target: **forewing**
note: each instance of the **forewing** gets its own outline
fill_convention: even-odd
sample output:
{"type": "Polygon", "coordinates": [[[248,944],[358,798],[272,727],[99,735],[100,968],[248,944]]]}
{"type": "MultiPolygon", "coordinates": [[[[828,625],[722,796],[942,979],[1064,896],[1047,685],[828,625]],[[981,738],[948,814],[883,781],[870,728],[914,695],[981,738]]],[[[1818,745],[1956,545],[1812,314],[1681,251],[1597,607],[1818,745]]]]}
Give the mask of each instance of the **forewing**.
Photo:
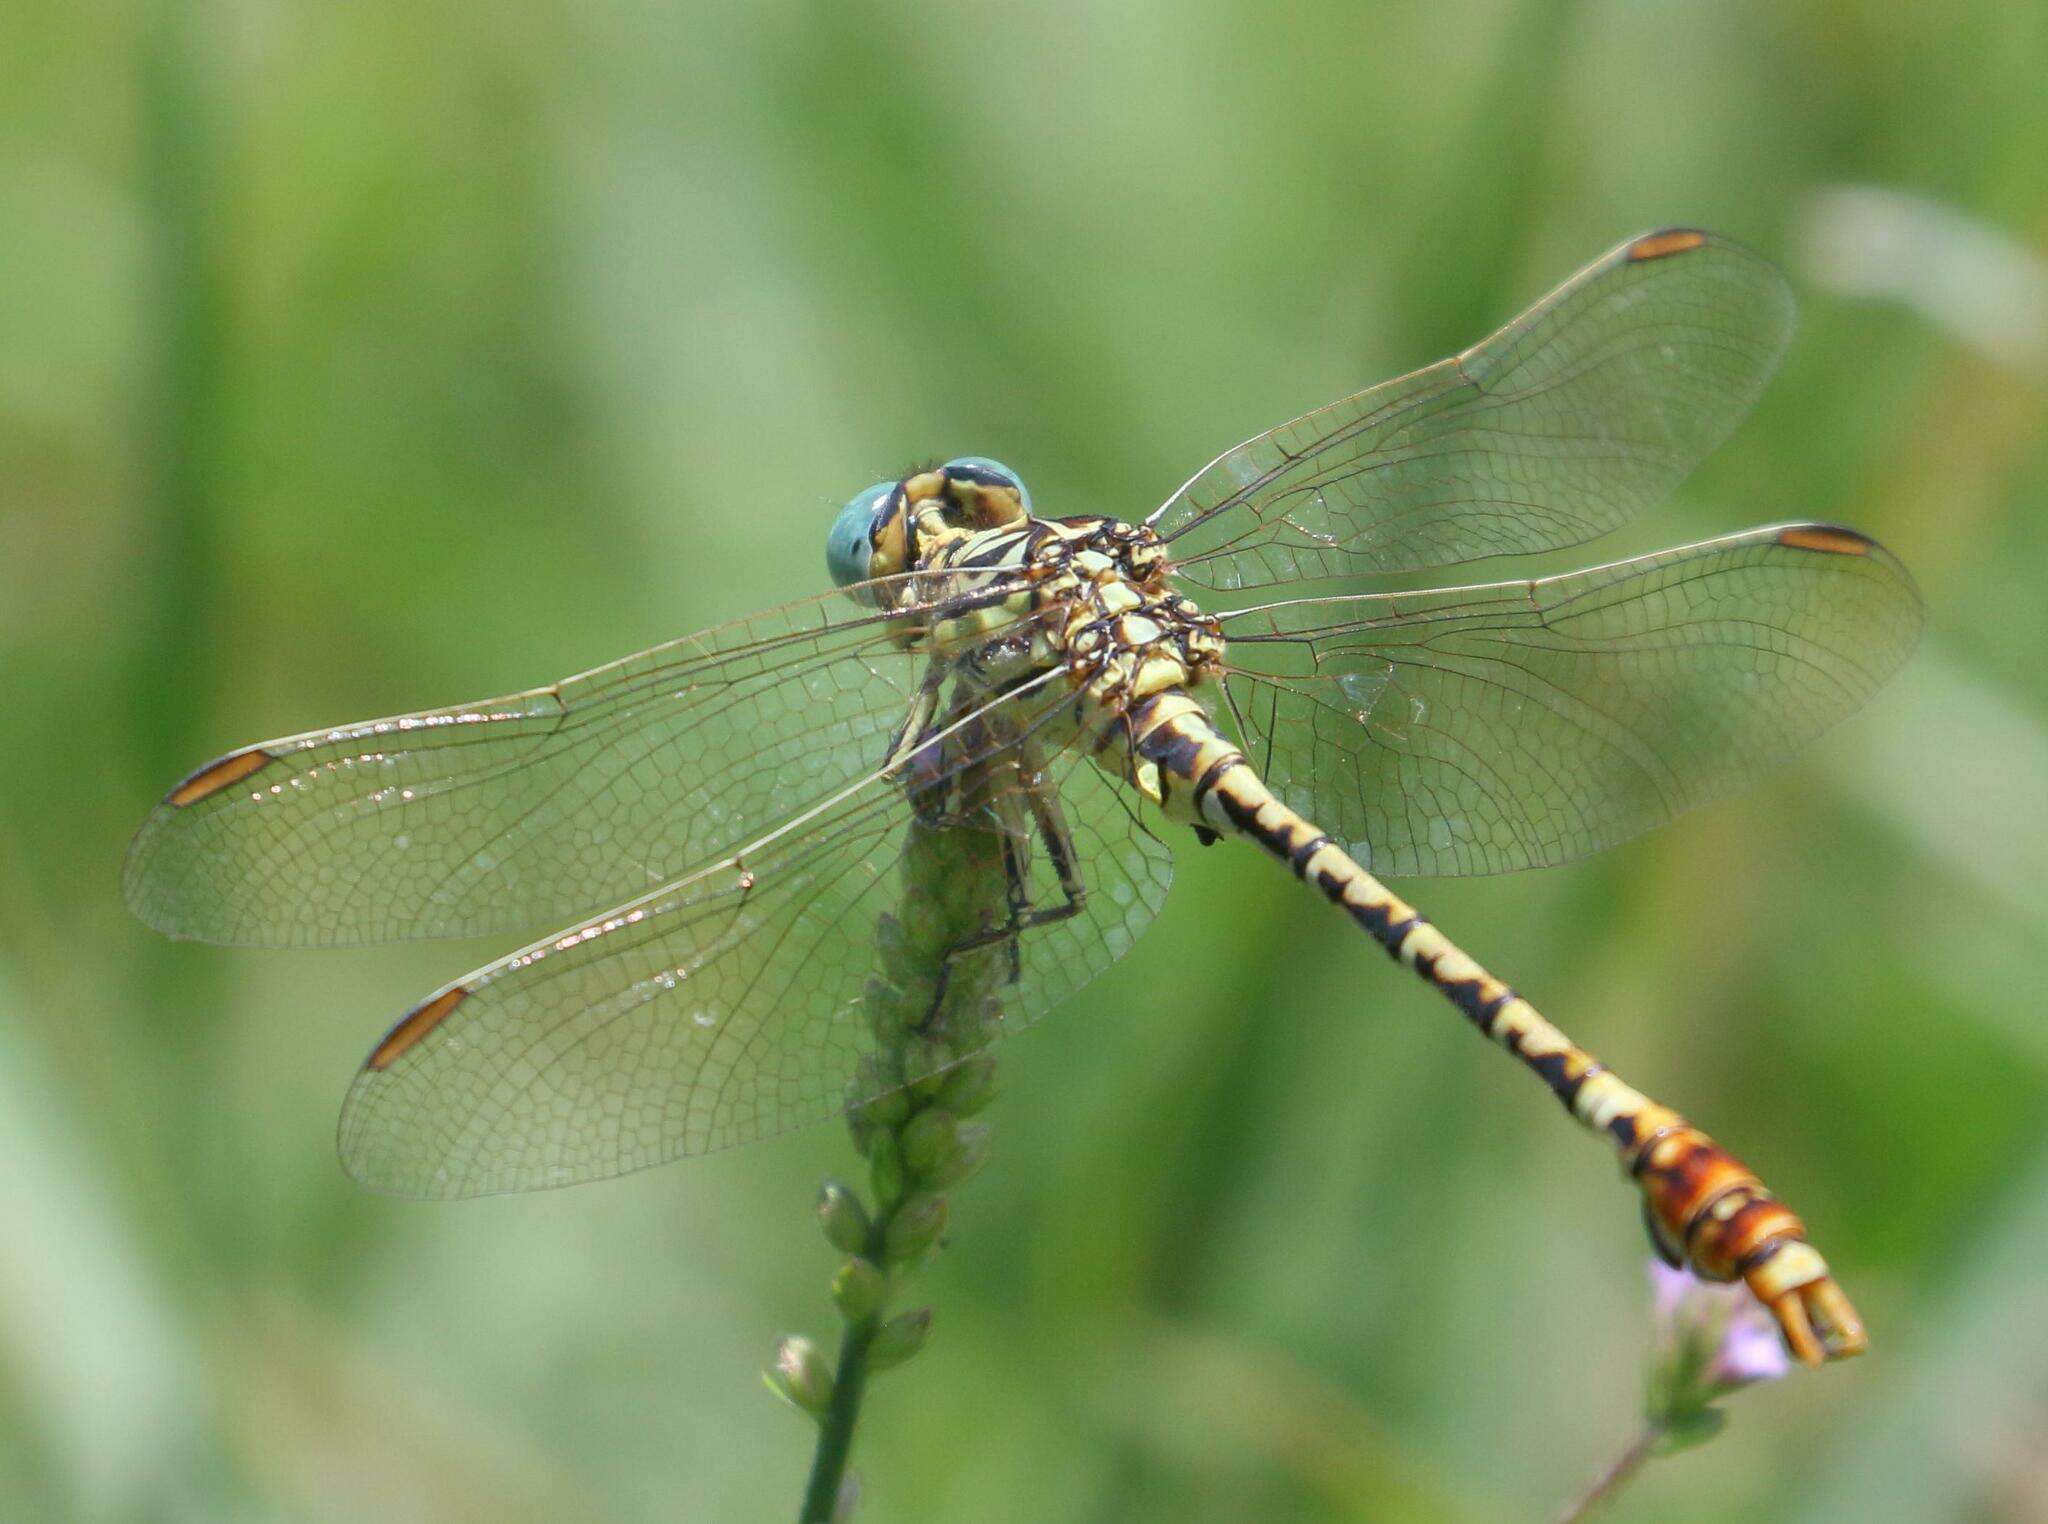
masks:
{"type": "MultiPolygon", "coordinates": [[[[208,764],[170,792],[137,833],[123,873],[127,899],[144,921],[172,935],[249,946],[325,946],[494,931],[580,916],[658,887],[827,797],[879,763],[917,688],[927,659],[901,650],[891,621],[834,593],[685,638],[539,690],[264,742],[208,764]]],[[[961,596],[926,576],[921,607],[961,596]]]]}
{"type": "MultiPolygon", "coordinates": [[[[367,1186],[404,1195],[453,1198],[594,1180],[741,1143],[820,1119],[954,1063],[1032,1020],[1124,952],[1164,899],[1171,853],[1142,827],[1124,794],[1081,758],[1065,757],[1047,773],[1086,892],[1072,913],[1019,926],[1013,944],[1003,937],[952,960],[944,1008],[923,1035],[904,1030],[932,1018],[943,946],[968,922],[985,930],[1007,925],[1013,910],[1002,862],[1006,843],[1021,858],[1031,907],[1056,908],[1066,903],[1053,857],[1013,797],[947,820],[918,814],[896,784],[877,782],[735,863],[687,880],[478,971],[406,1015],[372,1054],[344,1106],[339,1145],[347,1169],[367,1186]]],[[[1014,739],[981,745],[983,759],[1010,757],[1014,739]]]]}
{"type": "Polygon", "coordinates": [[[1629,240],[1590,265],[1486,340],[1457,356],[1312,412],[1228,451],[1188,483],[1149,520],[1170,544],[1181,575],[1204,587],[1228,591],[1297,579],[1405,572],[1574,545],[1611,530],[1667,495],[1746,416],[1785,348],[1794,318],[1790,291],[1773,267],[1736,245],[1694,230],[1665,230],[1629,240]]]}
{"type": "Polygon", "coordinates": [[[1379,873],[1436,875],[1489,873],[1569,861],[1619,842],[1753,778],[1859,707],[1904,661],[1920,629],[1920,601],[1908,575],[1888,552],[1852,530],[1808,523],[1768,528],[1546,579],[1370,597],[1301,600],[1224,617],[1230,655],[1229,702],[1251,757],[1277,792],[1379,873]]]}

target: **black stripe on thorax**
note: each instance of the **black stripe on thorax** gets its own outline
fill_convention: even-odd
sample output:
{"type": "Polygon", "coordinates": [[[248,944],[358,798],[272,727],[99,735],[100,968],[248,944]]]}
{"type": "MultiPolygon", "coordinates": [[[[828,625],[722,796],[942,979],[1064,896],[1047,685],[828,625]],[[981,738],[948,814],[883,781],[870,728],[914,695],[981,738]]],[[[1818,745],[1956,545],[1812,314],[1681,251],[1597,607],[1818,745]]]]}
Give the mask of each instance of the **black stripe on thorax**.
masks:
{"type": "Polygon", "coordinates": [[[1028,531],[1005,530],[976,536],[961,545],[961,554],[949,564],[959,569],[988,571],[1014,569],[1022,564],[1032,538],[1028,531]]]}

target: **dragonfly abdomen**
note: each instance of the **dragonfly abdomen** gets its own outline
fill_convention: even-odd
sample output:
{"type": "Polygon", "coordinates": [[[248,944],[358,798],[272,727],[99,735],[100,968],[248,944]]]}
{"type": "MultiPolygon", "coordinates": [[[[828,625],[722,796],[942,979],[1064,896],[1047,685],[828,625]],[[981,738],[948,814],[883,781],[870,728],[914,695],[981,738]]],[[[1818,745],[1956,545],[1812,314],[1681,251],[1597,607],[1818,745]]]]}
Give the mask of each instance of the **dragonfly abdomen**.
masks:
{"type": "Polygon", "coordinates": [[[1274,794],[1236,746],[1218,732],[1198,702],[1182,691],[1159,695],[1132,710],[1129,778],[1169,814],[1206,832],[1248,838],[1314,885],[1394,957],[1436,988],[1482,1032],[1534,1072],[1584,1126],[1609,1136],[1644,1194],[1646,1222],[1659,1255],[1713,1281],[1742,1278],[1776,1318],[1793,1353],[1809,1364],[1860,1353],[1867,1343],[1862,1325],[1799,1221],[1746,1167],[1686,1119],[1627,1084],[1358,864],[1340,844],[1274,794]]]}

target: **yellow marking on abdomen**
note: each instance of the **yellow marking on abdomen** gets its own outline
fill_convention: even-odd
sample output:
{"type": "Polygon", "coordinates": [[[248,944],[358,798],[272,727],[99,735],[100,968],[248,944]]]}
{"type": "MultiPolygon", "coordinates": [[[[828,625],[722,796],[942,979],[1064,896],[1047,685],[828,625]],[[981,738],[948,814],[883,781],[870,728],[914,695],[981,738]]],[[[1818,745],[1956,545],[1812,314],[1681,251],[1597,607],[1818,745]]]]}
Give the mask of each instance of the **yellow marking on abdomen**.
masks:
{"type": "Polygon", "coordinates": [[[1247,837],[1284,862],[1346,912],[1388,952],[1438,989],[1485,1036],[1502,1046],[1536,1074],[1583,1125],[1608,1135],[1645,1197],[1654,1242],[1663,1255],[1712,1280],[1742,1279],[1776,1319],[1791,1351],[1808,1365],[1860,1353],[1868,1344],[1861,1323],[1797,1218],[1742,1163],[1682,1117],[1624,1082],[1358,864],[1339,844],[1279,799],[1186,694],[1164,694],[1152,700],[1146,727],[1129,736],[1133,768],[1151,768],[1159,797],[1186,819],[1191,806],[1205,829],[1247,837]]]}

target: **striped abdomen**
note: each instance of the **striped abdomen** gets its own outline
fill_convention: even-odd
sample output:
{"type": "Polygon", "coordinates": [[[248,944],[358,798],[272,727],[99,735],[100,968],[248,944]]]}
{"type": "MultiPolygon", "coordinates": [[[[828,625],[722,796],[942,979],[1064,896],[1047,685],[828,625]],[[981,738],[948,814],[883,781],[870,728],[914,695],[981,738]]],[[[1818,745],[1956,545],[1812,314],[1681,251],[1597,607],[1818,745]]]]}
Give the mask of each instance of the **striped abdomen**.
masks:
{"type": "Polygon", "coordinates": [[[1860,1321],[1797,1218],[1745,1166],[1682,1116],[1631,1087],[1477,963],[1307,820],[1279,800],[1191,697],[1176,690],[1132,706],[1128,727],[1116,732],[1130,748],[1130,778],[1173,816],[1204,830],[1254,840],[1320,890],[1396,958],[1437,988],[1488,1038],[1500,1044],[1543,1080],[1580,1122],[1614,1140],[1625,1168],[1644,1191],[1647,1221],[1659,1254],[1713,1281],[1741,1278],[1778,1321],[1791,1352],[1808,1364],[1860,1353],[1867,1343],[1860,1321]]]}

